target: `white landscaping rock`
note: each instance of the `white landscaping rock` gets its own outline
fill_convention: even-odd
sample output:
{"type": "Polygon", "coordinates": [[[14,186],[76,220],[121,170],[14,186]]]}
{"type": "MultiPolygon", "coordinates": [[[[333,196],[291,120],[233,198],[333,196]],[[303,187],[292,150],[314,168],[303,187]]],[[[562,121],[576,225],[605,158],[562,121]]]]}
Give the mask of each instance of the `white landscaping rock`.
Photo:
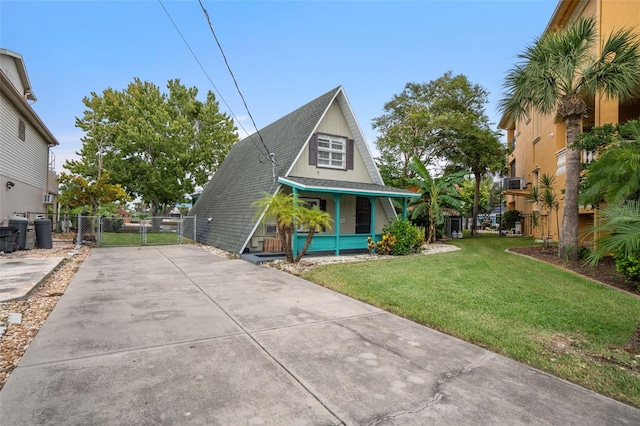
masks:
{"type": "Polygon", "coordinates": [[[22,314],[20,313],[9,313],[8,318],[8,324],[21,324],[22,320],[22,314]]]}

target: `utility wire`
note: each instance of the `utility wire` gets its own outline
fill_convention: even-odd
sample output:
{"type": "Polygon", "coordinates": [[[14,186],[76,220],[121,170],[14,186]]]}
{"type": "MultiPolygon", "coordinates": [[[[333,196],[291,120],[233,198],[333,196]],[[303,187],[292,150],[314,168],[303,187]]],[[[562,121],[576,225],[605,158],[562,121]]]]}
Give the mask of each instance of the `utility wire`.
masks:
{"type": "Polygon", "coordinates": [[[264,156],[269,159],[271,158],[269,151],[265,145],[266,154],[262,152],[261,148],[255,141],[244,127],[222,95],[210,77],[195,53],[179,29],[177,25],[171,16],[161,0],[158,0],[160,4],[163,9],[176,30],[191,53],[194,58],[209,81],[220,98],[231,114],[235,119],[237,123],[248,136],[249,134],[249,139],[251,140],[258,150],[261,156],[264,156]]]}
{"type": "Polygon", "coordinates": [[[231,69],[225,54],[221,45],[216,35],[208,13],[203,4],[201,0],[198,0],[202,10],[206,18],[212,34],[218,46],[228,70],[234,82],[236,88],[242,100],[246,110],[250,118],[258,136],[260,140],[266,151],[269,155],[270,160],[277,165],[278,164],[276,160],[274,155],[271,154],[264,141],[258,129],[251,113],[248,107],[244,97],[240,89],[236,79],[231,69]]]}

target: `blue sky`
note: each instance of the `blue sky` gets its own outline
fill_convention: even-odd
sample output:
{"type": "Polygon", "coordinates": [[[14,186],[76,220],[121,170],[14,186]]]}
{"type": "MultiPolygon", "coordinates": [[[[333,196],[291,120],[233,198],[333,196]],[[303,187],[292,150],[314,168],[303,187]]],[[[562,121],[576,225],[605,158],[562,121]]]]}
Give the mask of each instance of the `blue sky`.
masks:
{"type": "MultiPolygon", "coordinates": [[[[460,1],[219,1],[203,0],[205,7],[257,125],[261,128],[338,85],[343,85],[360,125],[373,150],[377,134],[371,127],[371,120],[383,113],[383,105],[408,82],[428,82],[450,70],[484,87],[491,93],[487,111],[493,122],[499,121],[497,106],[505,73],[515,63],[517,54],[543,32],[557,4],[557,0],[460,1]]],[[[0,0],[0,47],[22,54],[37,101],[33,107],[61,144],[54,149],[57,170],[80,149],[82,132],[75,127],[75,118],[83,114],[82,98],[110,87],[121,90],[137,76],[164,88],[168,79],[179,78],[184,85],[197,87],[203,100],[207,91],[214,89],[157,0],[131,1],[60,1],[0,0]]],[[[234,114],[249,132],[253,130],[197,0],[163,1],[164,5],[234,114]]],[[[222,111],[230,112],[220,101],[222,111]]]]}

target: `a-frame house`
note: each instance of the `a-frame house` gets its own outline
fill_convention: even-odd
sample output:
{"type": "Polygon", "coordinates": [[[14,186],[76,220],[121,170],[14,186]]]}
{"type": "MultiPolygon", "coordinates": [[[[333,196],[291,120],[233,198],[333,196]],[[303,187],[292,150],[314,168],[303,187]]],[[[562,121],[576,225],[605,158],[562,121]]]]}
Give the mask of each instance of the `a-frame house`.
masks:
{"type": "MultiPolygon", "coordinates": [[[[390,198],[399,198],[405,207],[408,198],[420,197],[417,193],[385,186],[344,91],[341,86],[326,93],[248,137],[234,144],[228,155],[196,201],[189,214],[196,217],[194,230],[197,241],[236,253],[256,253],[279,251],[275,222],[261,221],[261,214],[251,204],[266,194],[274,194],[278,191],[293,192],[308,203],[317,205],[333,217],[333,227],[315,235],[308,252],[326,252],[338,254],[347,250],[366,250],[368,236],[379,239],[382,227],[397,215],[390,198]],[[266,157],[263,141],[272,156],[266,157]]],[[[302,246],[307,234],[300,230],[294,239],[294,253],[302,246]]]]}

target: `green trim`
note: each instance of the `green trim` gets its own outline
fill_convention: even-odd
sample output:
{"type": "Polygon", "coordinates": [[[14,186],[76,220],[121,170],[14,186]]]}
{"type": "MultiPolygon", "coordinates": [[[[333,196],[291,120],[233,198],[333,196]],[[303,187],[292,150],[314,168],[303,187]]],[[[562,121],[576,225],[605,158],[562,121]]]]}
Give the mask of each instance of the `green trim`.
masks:
{"type": "MultiPolygon", "coordinates": [[[[291,248],[294,259],[297,255],[297,240],[298,238],[297,225],[295,217],[294,216],[293,223],[293,237],[291,243],[292,247],[291,248]]],[[[297,189],[293,187],[294,206],[294,208],[296,203],[297,205],[298,194],[297,189]]]]}
{"type": "Polygon", "coordinates": [[[335,255],[338,256],[340,248],[340,227],[341,205],[341,194],[333,194],[335,205],[335,232],[336,242],[335,255]]]}
{"type": "Polygon", "coordinates": [[[382,190],[350,189],[318,186],[304,185],[285,178],[279,177],[277,182],[291,187],[292,188],[307,192],[333,193],[336,194],[345,194],[368,197],[373,196],[391,198],[421,198],[420,194],[409,192],[411,191],[402,192],[386,191],[382,190]]]}
{"type": "Polygon", "coordinates": [[[371,224],[370,233],[372,237],[373,238],[375,234],[376,220],[376,204],[377,198],[375,197],[370,197],[369,199],[371,204],[370,219],[371,224]]]}

